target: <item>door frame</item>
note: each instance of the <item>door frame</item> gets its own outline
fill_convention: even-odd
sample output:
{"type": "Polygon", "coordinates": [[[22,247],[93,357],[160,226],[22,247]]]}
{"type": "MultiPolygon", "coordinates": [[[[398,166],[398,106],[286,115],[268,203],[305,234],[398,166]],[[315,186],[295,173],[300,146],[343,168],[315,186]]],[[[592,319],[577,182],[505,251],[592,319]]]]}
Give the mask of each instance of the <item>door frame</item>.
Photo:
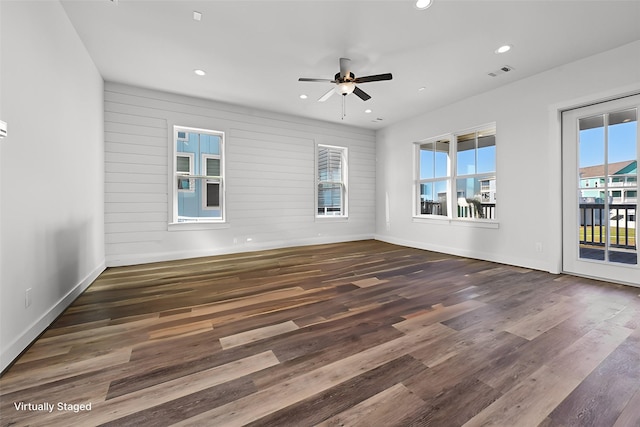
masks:
{"type": "Polygon", "coordinates": [[[563,111],[574,109],[636,94],[640,94],[640,82],[621,86],[614,88],[556,102],[548,105],[547,112],[548,136],[549,144],[547,145],[548,153],[547,160],[549,176],[546,201],[550,208],[549,239],[549,247],[546,248],[548,267],[547,271],[553,274],[563,273],[562,246],[562,218],[563,213],[562,204],[562,186],[556,184],[562,181],[562,115],[563,111]]]}
{"type": "MultiPolygon", "coordinates": [[[[564,195],[567,191],[567,197],[577,197],[577,187],[565,190],[565,173],[573,174],[577,165],[577,147],[570,148],[571,155],[576,154],[575,159],[569,160],[565,158],[565,150],[564,131],[562,119],[564,113],[594,107],[593,113],[585,109],[585,115],[597,114],[601,111],[603,112],[611,110],[623,109],[640,105],[638,101],[631,98],[640,95],[640,88],[630,90],[596,98],[592,98],[587,102],[567,104],[563,106],[557,106],[555,110],[559,124],[557,129],[559,138],[558,149],[554,151],[559,154],[560,172],[558,178],[561,185],[558,186],[560,209],[560,233],[556,235],[559,250],[558,257],[559,266],[558,272],[587,277],[635,286],[640,286],[640,280],[635,279],[640,271],[640,265],[611,264],[602,262],[577,259],[578,270],[566,271],[565,266],[565,245],[577,245],[577,240],[568,239],[568,235],[573,236],[574,232],[568,232],[565,228],[565,220],[572,221],[564,216],[577,216],[575,209],[575,201],[568,202],[573,212],[566,212],[564,195]],[[618,102],[619,106],[612,105],[610,109],[605,105],[610,102],[618,102]],[[572,171],[565,170],[568,161],[572,171]],[[630,102],[625,102],[626,98],[630,102]],[[603,108],[598,108],[599,104],[603,108]]],[[[640,158],[640,146],[635,156],[640,158]]]]}

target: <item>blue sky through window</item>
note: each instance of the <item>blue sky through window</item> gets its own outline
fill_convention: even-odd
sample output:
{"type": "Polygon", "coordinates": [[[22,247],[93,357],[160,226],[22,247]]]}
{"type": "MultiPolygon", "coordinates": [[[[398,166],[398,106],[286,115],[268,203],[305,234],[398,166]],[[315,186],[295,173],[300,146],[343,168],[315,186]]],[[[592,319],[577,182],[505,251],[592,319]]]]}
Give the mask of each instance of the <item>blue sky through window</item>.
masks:
{"type": "MultiPolygon", "coordinates": [[[[624,161],[637,159],[637,121],[629,121],[631,122],[616,124],[608,127],[609,137],[608,163],[614,163],[624,161]]],[[[598,127],[580,131],[579,167],[584,167],[600,165],[604,164],[604,158],[605,150],[604,143],[605,131],[604,127],[598,127]]]]}
{"type": "MultiPolygon", "coordinates": [[[[472,149],[457,152],[458,175],[468,175],[496,172],[496,145],[492,145],[477,148],[477,170],[476,167],[476,150],[472,149]]],[[[420,151],[420,179],[429,179],[433,178],[448,177],[447,168],[449,157],[448,149],[449,149],[448,143],[445,145],[439,142],[437,151],[433,151],[432,143],[423,145],[420,151]]]]}

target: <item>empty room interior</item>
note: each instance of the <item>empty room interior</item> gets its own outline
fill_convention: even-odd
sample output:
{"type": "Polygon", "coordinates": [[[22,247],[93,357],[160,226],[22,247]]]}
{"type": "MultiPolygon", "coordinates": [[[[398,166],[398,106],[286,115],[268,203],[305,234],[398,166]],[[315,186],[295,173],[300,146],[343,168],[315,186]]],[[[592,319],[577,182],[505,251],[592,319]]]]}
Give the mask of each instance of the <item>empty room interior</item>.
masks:
{"type": "Polygon", "coordinates": [[[272,0],[58,0],[36,1],[0,0],[0,426],[347,426],[640,426],[640,268],[638,264],[637,223],[640,86],[640,1],[634,0],[417,0],[342,1],[272,0]]]}

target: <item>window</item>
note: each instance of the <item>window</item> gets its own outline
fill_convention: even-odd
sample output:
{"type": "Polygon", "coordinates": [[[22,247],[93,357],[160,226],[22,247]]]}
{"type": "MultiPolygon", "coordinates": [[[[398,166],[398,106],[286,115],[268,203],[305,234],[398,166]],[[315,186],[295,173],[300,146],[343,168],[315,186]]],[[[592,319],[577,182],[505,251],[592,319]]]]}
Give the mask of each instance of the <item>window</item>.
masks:
{"type": "Polygon", "coordinates": [[[224,133],[216,131],[181,127],[175,126],[174,131],[174,197],[173,222],[178,223],[201,222],[219,222],[224,219],[224,176],[223,155],[224,133]]]}
{"type": "Polygon", "coordinates": [[[317,217],[323,217],[336,216],[347,217],[347,148],[322,145],[317,145],[317,217]]]}
{"type": "Polygon", "coordinates": [[[446,138],[425,142],[419,145],[419,214],[448,216],[448,212],[450,165],[450,140],[446,138]]]}
{"type": "Polygon", "coordinates": [[[495,128],[491,127],[462,134],[456,135],[456,160],[457,164],[456,175],[456,191],[458,196],[456,213],[458,218],[475,218],[494,219],[494,214],[496,199],[496,190],[495,186],[496,176],[495,128]]]}
{"type": "Polygon", "coordinates": [[[416,216],[442,216],[452,218],[495,219],[496,193],[496,138],[495,125],[493,124],[447,136],[425,140],[417,144],[417,170],[416,189],[417,203],[416,216]]]}

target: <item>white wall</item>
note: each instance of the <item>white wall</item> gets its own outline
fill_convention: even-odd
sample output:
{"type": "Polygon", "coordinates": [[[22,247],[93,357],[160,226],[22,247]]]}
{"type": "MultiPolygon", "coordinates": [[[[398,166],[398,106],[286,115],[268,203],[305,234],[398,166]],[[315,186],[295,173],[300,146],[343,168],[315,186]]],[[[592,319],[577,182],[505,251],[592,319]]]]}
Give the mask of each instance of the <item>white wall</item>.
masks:
{"type": "Polygon", "coordinates": [[[0,142],[0,196],[1,264],[0,287],[0,372],[25,349],[104,268],[104,206],[103,81],[59,2],[1,1],[1,67],[2,119],[9,124],[9,136],[0,142]],[[31,288],[32,304],[25,309],[25,291],[31,288]]]}
{"type": "Polygon", "coordinates": [[[105,86],[105,166],[106,170],[105,219],[107,265],[113,266],[278,247],[373,238],[375,230],[375,136],[373,131],[303,119],[205,100],[107,82],[105,86]],[[168,227],[170,202],[168,194],[169,160],[172,150],[172,129],[174,125],[224,131],[226,136],[226,183],[227,224],[219,226],[197,225],[168,227]],[[349,147],[349,216],[347,220],[317,220],[314,214],[315,169],[314,164],[316,142],[349,147]]]}
{"type": "Polygon", "coordinates": [[[640,41],[536,75],[377,131],[378,172],[376,189],[377,209],[376,237],[381,240],[405,245],[555,272],[561,271],[561,166],[559,110],[616,95],[640,90],[640,41]],[[412,220],[414,141],[495,121],[497,125],[497,212],[500,228],[494,229],[465,226],[434,221],[424,222],[412,220]],[[536,250],[536,243],[542,243],[542,253],[536,250]]]}
{"type": "MultiPolygon", "coordinates": [[[[0,309],[4,310],[2,307],[2,294],[3,274],[3,270],[2,266],[3,262],[2,247],[3,236],[2,227],[2,206],[3,202],[2,193],[2,174],[0,168],[0,309]]],[[[3,103],[2,86],[3,78],[2,80],[3,68],[3,50],[2,46],[3,34],[2,28],[3,28],[2,22],[3,8],[0,2],[0,120],[7,121],[3,114],[3,103]]],[[[2,355],[4,347],[1,332],[0,333],[0,374],[4,368],[4,358],[2,355]]],[[[3,140],[0,138],[0,167],[2,166],[3,140]]],[[[0,314],[0,330],[2,330],[3,320],[0,314]]]]}

